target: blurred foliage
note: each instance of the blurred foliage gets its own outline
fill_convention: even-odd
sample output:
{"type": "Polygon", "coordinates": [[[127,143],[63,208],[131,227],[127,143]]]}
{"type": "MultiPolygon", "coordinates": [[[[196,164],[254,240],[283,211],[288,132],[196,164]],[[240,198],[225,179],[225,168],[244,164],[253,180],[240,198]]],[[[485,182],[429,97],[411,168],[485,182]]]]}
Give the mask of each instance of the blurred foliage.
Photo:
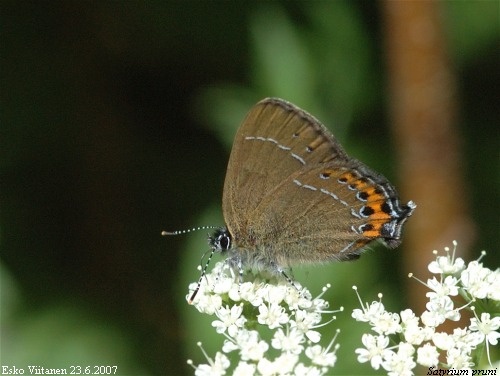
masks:
{"type": "Polygon", "coordinates": [[[118,374],[138,375],[144,373],[142,367],[134,360],[131,339],[127,338],[128,334],[118,328],[116,324],[82,307],[77,300],[67,299],[63,302],[49,305],[32,311],[28,309],[29,303],[24,301],[11,276],[0,263],[1,301],[2,314],[0,323],[1,327],[1,364],[10,367],[23,368],[28,373],[28,367],[33,365],[48,368],[65,368],[69,374],[71,367],[79,367],[83,369],[88,366],[102,366],[118,366],[118,374]]]}
{"type": "MultiPolygon", "coordinates": [[[[203,322],[184,299],[188,283],[198,279],[197,265],[208,247],[201,233],[164,239],[159,236],[161,229],[180,229],[201,224],[222,224],[220,205],[225,168],[234,133],[249,107],[266,96],[280,96],[308,110],[328,126],[351,154],[391,177],[390,140],[387,129],[384,60],[378,2],[277,2],[48,2],[2,1],[0,17],[2,90],[0,105],[0,199],[1,365],[21,365],[31,362],[56,368],[75,363],[119,365],[120,374],[175,374],[188,369],[184,360],[205,361],[195,344],[200,339],[211,355],[221,345],[212,340],[210,322],[203,322]]],[[[462,104],[460,123],[469,165],[465,166],[479,232],[477,246],[488,249],[487,265],[498,267],[498,130],[498,2],[444,2],[442,11],[458,76],[462,104]]],[[[353,349],[359,345],[361,328],[352,325],[349,310],[358,305],[351,286],[356,283],[363,298],[371,302],[383,290],[385,303],[395,310],[405,304],[398,287],[403,276],[383,270],[397,270],[399,251],[370,252],[357,262],[294,271],[296,278],[318,294],[325,282],[334,285],[329,292],[333,307],[346,306],[336,323],[325,328],[324,341],[329,341],[335,328],[341,328],[338,374],[369,373],[369,368],[355,363],[353,349]]]]}
{"type": "Polygon", "coordinates": [[[250,107],[262,98],[275,96],[284,98],[313,114],[325,123],[335,128],[335,133],[341,138],[345,137],[346,129],[354,117],[354,111],[361,112],[375,94],[375,85],[368,87],[363,83],[376,74],[372,71],[375,51],[369,46],[368,36],[359,13],[346,2],[336,2],[332,4],[325,2],[315,2],[305,9],[305,21],[299,25],[293,23],[284,10],[275,3],[269,3],[255,11],[250,18],[249,25],[251,41],[250,72],[251,85],[221,84],[204,90],[200,100],[204,110],[200,113],[213,120],[211,125],[229,150],[232,143],[232,139],[241,120],[250,107]]]}

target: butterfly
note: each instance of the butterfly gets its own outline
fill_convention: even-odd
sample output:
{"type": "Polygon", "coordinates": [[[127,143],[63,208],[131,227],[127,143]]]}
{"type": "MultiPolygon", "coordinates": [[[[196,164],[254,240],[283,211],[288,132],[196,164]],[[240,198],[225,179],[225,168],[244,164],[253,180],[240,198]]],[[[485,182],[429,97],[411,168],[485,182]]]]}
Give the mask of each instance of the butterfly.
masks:
{"type": "MultiPolygon", "coordinates": [[[[349,156],[335,138],[316,118],[287,101],[276,98],[267,98],[256,104],[249,112],[239,128],[235,137],[226,173],[223,193],[222,208],[226,226],[218,229],[209,239],[213,252],[220,252],[227,257],[226,262],[242,271],[242,267],[266,269],[283,275],[290,281],[284,270],[296,265],[324,263],[357,259],[368,244],[377,239],[383,239],[388,247],[394,248],[400,244],[403,225],[417,207],[411,200],[405,205],[401,204],[396,190],[386,178],[359,161],[349,156]]],[[[194,300],[206,270],[205,266],[196,289],[189,299],[190,303],[194,300]]]]}

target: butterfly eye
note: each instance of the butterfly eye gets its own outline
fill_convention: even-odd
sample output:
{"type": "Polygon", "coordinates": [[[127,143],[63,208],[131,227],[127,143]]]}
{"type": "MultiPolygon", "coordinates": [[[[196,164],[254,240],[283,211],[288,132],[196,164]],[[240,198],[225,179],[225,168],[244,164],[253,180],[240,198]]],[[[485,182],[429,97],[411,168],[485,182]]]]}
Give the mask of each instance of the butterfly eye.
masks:
{"type": "Polygon", "coordinates": [[[215,245],[217,248],[223,250],[221,251],[228,250],[231,246],[231,238],[229,234],[230,233],[222,233],[216,238],[215,243],[215,245]]]}

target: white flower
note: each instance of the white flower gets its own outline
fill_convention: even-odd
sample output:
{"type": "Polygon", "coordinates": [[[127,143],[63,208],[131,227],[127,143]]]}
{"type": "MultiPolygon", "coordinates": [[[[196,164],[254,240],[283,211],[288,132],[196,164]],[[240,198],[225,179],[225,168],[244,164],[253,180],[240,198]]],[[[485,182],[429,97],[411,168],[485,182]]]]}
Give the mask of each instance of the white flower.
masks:
{"type": "Polygon", "coordinates": [[[434,292],[429,292],[425,295],[431,299],[433,299],[450,295],[450,296],[454,296],[458,295],[458,288],[457,284],[458,282],[457,278],[451,276],[447,276],[441,284],[435,277],[428,280],[427,285],[434,292]]]}
{"type": "Polygon", "coordinates": [[[460,314],[458,310],[454,309],[453,302],[449,296],[444,296],[430,300],[426,305],[427,310],[422,315],[422,321],[426,326],[436,327],[441,324],[447,319],[454,321],[458,321],[460,318],[460,314]]]}
{"type": "Polygon", "coordinates": [[[319,342],[321,336],[317,331],[311,330],[319,323],[321,319],[321,315],[315,312],[308,312],[304,310],[300,310],[295,311],[295,320],[290,320],[290,328],[297,328],[298,331],[305,334],[308,339],[315,343],[319,342]]]}
{"type": "Polygon", "coordinates": [[[402,333],[404,337],[407,342],[413,345],[420,345],[424,341],[430,340],[434,332],[434,327],[430,327],[426,326],[422,328],[419,325],[419,319],[410,309],[406,309],[400,313],[402,323],[401,325],[402,329],[402,333]]]}
{"type": "Polygon", "coordinates": [[[298,356],[291,354],[283,354],[279,356],[273,361],[268,360],[270,359],[263,358],[258,362],[257,366],[258,374],[266,376],[283,375],[290,375],[293,371],[296,364],[298,360],[298,356]]]}
{"type": "Polygon", "coordinates": [[[444,332],[437,332],[432,335],[432,340],[436,347],[437,347],[442,350],[448,350],[454,347],[454,341],[452,336],[444,332]]]}
{"type": "Polygon", "coordinates": [[[400,315],[403,328],[404,327],[409,327],[418,326],[419,324],[419,319],[411,309],[407,309],[403,311],[401,311],[400,315]]]}
{"type": "Polygon", "coordinates": [[[286,295],[284,299],[287,305],[293,310],[310,308],[313,305],[311,293],[302,290],[301,286],[297,284],[296,286],[288,286],[286,295]]]}
{"type": "Polygon", "coordinates": [[[267,326],[271,329],[275,329],[288,322],[290,318],[285,309],[285,308],[275,303],[270,303],[269,305],[263,304],[259,306],[259,314],[257,317],[259,323],[267,326]]]}
{"type": "Polygon", "coordinates": [[[464,287],[469,293],[473,297],[477,299],[484,299],[488,295],[490,288],[490,284],[488,280],[491,272],[488,268],[483,268],[481,264],[477,261],[473,261],[468,265],[467,269],[463,272],[461,277],[461,281],[464,287]]]}
{"type": "MultiPolygon", "coordinates": [[[[312,364],[321,365],[321,369],[315,366],[308,367],[301,363],[294,369],[298,361],[298,355],[304,352],[304,344],[307,338],[314,343],[318,342],[322,336],[314,328],[321,326],[322,313],[331,313],[335,311],[327,311],[328,303],[321,297],[328,287],[323,288],[323,293],[313,299],[307,289],[302,289],[299,294],[296,288],[292,289],[284,284],[264,284],[260,281],[252,284],[247,281],[236,288],[234,283],[224,299],[232,297],[241,304],[231,306],[227,305],[216,312],[218,320],[213,321],[213,325],[218,333],[224,333],[226,337],[222,350],[227,353],[237,351],[241,361],[236,368],[240,372],[250,372],[255,371],[264,375],[286,374],[297,373],[301,370],[310,375],[322,374],[335,364],[336,358],[336,348],[331,353],[329,350],[334,341],[325,349],[319,346],[308,346],[306,355],[311,359],[312,364]],[[249,302],[254,306],[259,303],[256,307],[258,312],[252,320],[271,329],[277,329],[270,342],[273,348],[282,352],[273,361],[267,357],[268,343],[260,338],[257,331],[245,329],[248,319],[243,316],[245,302],[249,302]],[[259,289],[254,288],[259,282],[259,289]]],[[[200,289],[200,293],[206,291],[206,295],[214,294],[214,290],[200,289]]],[[[195,305],[200,303],[195,301],[195,305]]]]}
{"type": "Polygon", "coordinates": [[[321,339],[321,335],[319,332],[310,330],[306,332],[305,335],[308,339],[310,341],[313,343],[318,343],[321,339]]]}
{"type": "Polygon", "coordinates": [[[233,340],[228,340],[226,339],[223,344],[222,351],[226,353],[228,353],[239,349],[239,347],[237,343],[232,341],[233,340]]]}
{"type": "Polygon", "coordinates": [[[451,337],[453,341],[453,346],[468,353],[475,349],[478,344],[482,342],[481,334],[473,332],[463,328],[455,328],[451,337]]]}
{"type": "Polygon", "coordinates": [[[328,284],[324,287],[323,287],[322,291],[316,298],[312,299],[312,306],[308,308],[304,306],[303,309],[307,309],[310,311],[314,311],[321,312],[326,310],[329,308],[329,304],[327,300],[322,299],[322,296],[332,287],[330,286],[332,285],[328,284]]]}
{"type": "Polygon", "coordinates": [[[329,367],[333,367],[337,359],[335,352],[329,352],[325,350],[319,345],[315,345],[307,348],[305,352],[306,356],[311,359],[314,364],[321,366],[329,367]]]}
{"type": "Polygon", "coordinates": [[[425,344],[425,345],[417,349],[417,362],[421,365],[426,367],[437,366],[439,359],[439,353],[435,347],[428,343],[425,344]]]}
{"type": "Polygon", "coordinates": [[[380,302],[375,301],[369,306],[365,307],[361,310],[362,309],[354,309],[353,314],[352,312],[352,317],[358,321],[368,322],[379,316],[385,312],[384,305],[380,302]]]}
{"type": "Polygon", "coordinates": [[[364,305],[358,295],[362,308],[354,310],[352,316],[358,321],[369,323],[373,331],[385,335],[378,337],[382,343],[377,344],[373,335],[364,334],[362,338],[367,349],[357,349],[358,362],[372,361],[372,368],[377,369],[381,366],[391,375],[412,375],[417,362],[430,370],[439,367],[469,371],[475,365],[472,360],[480,357],[483,346],[477,346],[484,342],[490,367],[494,367],[490,355],[490,346],[497,346],[500,338],[500,318],[497,314],[497,309],[500,305],[500,269],[493,271],[485,267],[479,262],[485,253],[477,260],[470,263],[466,266],[463,260],[459,258],[455,259],[456,243],[454,242],[453,256],[439,257],[428,266],[430,271],[441,276],[428,279],[426,284],[416,277],[413,277],[431,290],[425,295],[430,299],[426,305],[427,310],[418,318],[409,308],[400,313],[400,324],[379,302],[373,302],[372,306],[364,305]],[[495,313],[482,312],[480,318],[476,315],[468,328],[455,328],[451,334],[436,331],[447,320],[456,321],[460,319],[460,311],[467,307],[474,311],[480,307],[481,311],[488,310],[495,313]],[[394,347],[388,348],[389,337],[398,343],[398,352],[393,351],[394,347]],[[455,309],[455,303],[460,297],[466,302],[455,309]],[[446,363],[440,363],[443,359],[441,352],[446,352],[446,363]],[[391,335],[400,332],[399,336],[391,335]],[[396,330],[399,324],[400,330],[396,330]]]}
{"type": "Polygon", "coordinates": [[[188,302],[193,304],[202,313],[215,314],[216,318],[212,323],[216,333],[222,334],[225,338],[222,347],[223,354],[218,352],[214,361],[202,350],[209,363],[194,367],[192,361],[188,361],[198,375],[221,375],[227,372],[229,366],[228,359],[223,353],[230,353],[236,360],[232,370],[233,374],[242,375],[258,374],[265,375],[308,375],[312,376],[323,375],[335,364],[338,345],[330,352],[334,339],[327,348],[311,344],[320,342],[321,334],[314,329],[329,324],[334,318],[322,324],[322,315],[337,312],[328,309],[329,303],[321,297],[331,287],[327,285],[317,297],[313,298],[310,292],[299,284],[286,281],[279,275],[260,273],[256,275],[251,272],[245,273],[243,277],[233,270],[229,262],[221,262],[216,264],[212,271],[201,278],[199,283],[189,285],[190,293],[187,297],[188,302]],[[299,363],[300,354],[309,361],[309,364],[299,363]],[[265,336],[261,337],[259,329],[266,330],[265,336]],[[271,345],[273,351],[268,351],[271,345]]]}
{"type": "MultiPolygon", "coordinates": [[[[215,295],[206,293],[206,287],[203,285],[201,285],[197,296],[196,297],[196,302],[195,306],[199,312],[204,313],[209,315],[213,315],[216,311],[222,307],[222,299],[220,295],[215,295]]],[[[192,294],[192,290],[193,292],[197,285],[196,283],[190,285],[190,293],[186,297],[186,301],[190,298],[192,294]]]]}
{"type": "MultiPolygon", "coordinates": [[[[463,259],[459,258],[455,259],[455,255],[457,244],[454,240],[453,244],[454,246],[451,258],[449,254],[446,256],[440,256],[436,257],[436,261],[431,262],[428,267],[430,272],[436,274],[440,274],[451,275],[460,273],[464,268],[465,263],[463,259]]],[[[449,248],[446,247],[445,250],[448,254],[449,248]]]]}
{"type": "Polygon", "coordinates": [[[220,277],[213,281],[213,285],[212,289],[214,294],[221,295],[228,293],[231,290],[234,285],[240,285],[233,282],[235,281],[230,277],[222,273],[218,276],[220,277]]]}
{"type": "Polygon", "coordinates": [[[242,376],[255,376],[256,366],[255,364],[250,364],[244,361],[240,361],[237,366],[234,370],[233,374],[235,375],[242,376]]]}
{"type": "Polygon", "coordinates": [[[258,306],[262,304],[263,300],[261,296],[257,294],[258,290],[263,287],[264,283],[245,282],[240,285],[238,284],[233,284],[232,288],[230,289],[228,294],[230,299],[236,302],[244,300],[250,302],[254,306],[258,306]]]}
{"type": "Polygon", "coordinates": [[[216,311],[216,314],[219,319],[212,322],[212,326],[216,329],[217,333],[222,333],[228,330],[228,334],[233,337],[239,329],[243,328],[247,318],[241,316],[243,309],[243,305],[235,305],[230,308],[227,306],[216,311]]]}
{"type": "MultiPolygon", "coordinates": [[[[370,306],[366,305],[366,308],[362,303],[362,310],[358,309],[353,310],[352,316],[355,320],[363,322],[369,322],[373,330],[380,334],[388,335],[401,332],[401,325],[399,324],[400,318],[398,314],[387,312],[384,306],[381,302],[374,301],[370,306]]],[[[357,294],[357,288],[353,287],[355,289],[357,294]]],[[[361,302],[359,295],[358,298],[361,302]]]]}
{"type": "Polygon", "coordinates": [[[419,345],[423,342],[429,339],[434,331],[435,328],[429,327],[422,328],[418,326],[407,326],[403,331],[404,339],[409,343],[413,345],[419,345]]]}
{"type": "Polygon", "coordinates": [[[234,339],[226,340],[223,346],[223,351],[227,353],[237,350],[240,350],[241,359],[245,361],[250,359],[251,360],[260,360],[265,352],[269,348],[268,344],[264,341],[260,340],[258,332],[254,330],[250,330],[242,329],[236,333],[234,339]]]}
{"type": "Polygon", "coordinates": [[[261,358],[263,359],[260,359],[257,365],[257,369],[260,375],[265,376],[269,376],[276,375],[277,373],[277,368],[273,362],[265,358],[261,358]]]}
{"type": "Polygon", "coordinates": [[[389,337],[381,335],[376,337],[370,334],[363,334],[362,338],[362,342],[366,349],[362,348],[359,348],[354,351],[358,354],[358,362],[363,363],[369,361],[371,362],[371,366],[377,371],[382,363],[384,356],[385,358],[390,351],[385,348],[389,345],[389,337]]]}
{"type": "Polygon", "coordinates": [[[398,314],[394,313],[387,312],[385,311],[377,317],[373,317],[370,322],[373,327],[372,329],[379,334],[389,335],[396,333],[401,332],[401,325],[399,324],[400,318],[398,314]]]}
{"type": "Polygon", "coordinates": [[[305,340],[304,334],[295,328],[290,329],[287,334],[280,328],[275,333],[271,343],[273,348],[287,352],[295,354],[300,354],[304,348],[302,344],[305,340]]]}
{"type": "Polygon", "coordinates": [[[428,267],[428,269],[431,273],[438,274],[442,274],[451,275],[456,274],[463,270],[465,264],[463,259],[459,258],[455,260],[450,259],[448,256],[438,256],[435,261],[431,262],[428,267]]]}
{"type": "Polygon", "coordinates": [[[324,374],[320,369],[314,366],[308,367],[303,364],[304,363],[298,363],[294,370],[294,375],[299,376],[319,376],[324,374]]]}
{"type": "Polygon", "coordinates": [[[382,364],[383,368],[388,371],[388,375],[393,376],[408,376],[413,375],[412,369],[415,368],[416,364],[413,359],[413,355],[414,351],[413,347],[407,343],[401,342],[398,347],[398,352],[396,353],[391,351],[385,358],[384,362],[382,364]]]}
{"type": "Polygon", "coordinates": [[[462,369],[468,369],[474,365],[469,354],[465,351],[455,348],[452,348],[447,351],[447,357],[446,357],[449,368],[462,369]]]}
{"type": "Polygon", "coordinates": [[[297,327],[303,331],[307,331],[308,329],[313,328],[317,324],[321,322],[321,316],[318,312],[302,310],[303,309],[299,309],[295,311],[295,320],[297,327]]]}
{"type": "Polygon", "coordinates": [[[287,354],[285,353],[276,358],[273,362],[265,358],[262,359],[258,362],[257,369],[261,375],[290,375],[294,369],[295,365],[298,361],[298,356],[293,354],[287,354]]]}
{"type": "Polygon", "coordinates": [[[236,337],[236,341],[240,349],[241,359],[245,361],[248,360],[258,361],[262,359],[269,346],[265,341],[259,339],[259,335],[257,331],[252,330],[252,331],[239,331],[236,337]]]}
{"type": "Polygon", "coordinates": [[[223,354],[217,351],[216,356],[214,361],[209,360],[211,364],[204,364],[198,365],[195,370],[195,376],[212,376],[225,375],[227,369],[230,365],[228,358],[223,354]]]}
{"type": "Polygon", "coordinates": [[[422,322],[425,325],[430,327],[434,327],[434,328],[441,324],[445,321],[444,317],[443,317],[437,313],[432,311],[424,311],[421,316],[422,322]]]}
{"type": "Polygon", "coordinates": [[[398,355],[403,356],[410,357],[415,353],[415,349],[411,344],[403,342],[400,342],[398,345],[398,355]]]}
{"type": "Polygon", "coordinates": [[[288,353],[284,353],[277,357],[274,361],[274,365],[277,371],[277,374],[282,375],[289,375],[293,370],[299,358],[298,355],[288,353]]]}
{"type": "Polygon", "coordinates": [[[500,338],[500,333],[496,331],[500,328],[500,317],[494,317],[492,320],[490,317],[490,313],[482,313],[480,320],[476,318],[471,318],[470,330],[479,332],[481,336],[481,341],[486,340],[489,344],[493,345],[497,345],[498,341],[498,338],[500,338]]]}
{"type": "Polygon", "coordinates": [[[287,294],[287,290],[288,290],[287,286],[283,284],[275,285],[271,285],[269,284],[265,287],[267,287],[267,292],[265,295],[265,300],[274,304],[280,304],[285,298],[287,294]]]}
{"type": "Polygon", "coordinates": [[[490,313],[481,313],[481,321],[477,317],[471,319],[470,331],[477,332],[479,344],[481,342],[486,341],[487,356],[490,365],[491,365],[491,361],[489,349],[490,344],[494,346],[498,344],[498,338],[500,338],[500,332],[496,331],[500,326],[500,317],[494,317],[492,320],[490,317],[490,313]]]}
{"type": "Polygon", "coordinates": [[[369,307],[365,308],[361,311],[360,309],[355,309],[353,312],[352,317],[359,321],[365,322],[369,322],[373,330],[380,334],[393,334],[401,331],[401,327],[399,324],[400,319],[399,315],[385,311],[384,305],[380,302],[373,302],[369,307]]]}

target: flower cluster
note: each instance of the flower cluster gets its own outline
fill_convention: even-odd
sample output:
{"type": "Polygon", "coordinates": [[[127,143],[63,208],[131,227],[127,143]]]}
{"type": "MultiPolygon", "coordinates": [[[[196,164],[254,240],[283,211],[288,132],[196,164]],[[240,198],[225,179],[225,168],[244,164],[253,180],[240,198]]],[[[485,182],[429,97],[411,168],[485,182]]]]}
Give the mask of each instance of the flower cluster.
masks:
{"type": "MultiPolygon", "coordinates": [[[[328,310],[328,303],[321,298],[329,286],[325,287],[318,297],[313,298],[308,290],[293,285],[281,278],[270,275],[264,278],[262,271],[258,276],[247,272],[239,283],[240,276],[235,276],[231,268],[224,262],[217,263],[211,273],[207,274],[193,303],[200,312],[217,316],[212,324],[216,332],[225,337],[221,352],[217,352],[213,360],[203,351],[209,363],[194,366],[192,360],[187,361],[195,370],[195,375],[224,375],[231,367],[234,374],[243,375],[259,374],[264,375],[294,374],[301,375],[323,375],[335,364],[338,344],[334,345],[336,334],[326,348],[318,344],[322,336],[316,329],[331,322],[335,318],[321,325],[322,315],[337,312],[328,310]],[[237,359],[231,366],[230,356],[234,354],[237,359]],[[263,335],[265,331],[270,332],[269,336],[263,335]],[[263,337],[272,339],[266,341],[263,337]]],[[[197,284],[190,284],[190,293],[196,289],[197,284]]]]}
{"type": "Polygon", "coordinates": [[[382,303],[380,293],[379,300],[367,305],[360,300],[362,308],[353,310],[352,316],[357,322],[368,322],[375,334],[365,334],[361,337],[364,348],[356,349],[359,362],[370,362],[373,369],[383,368],[391,375],[413,375],[413,369],[418,365],[434,368],[438,367],[452,369],[471,369],[477,367],[483,348],[486,347],[488,361],[491,367],[490,345],[497,345],[500,331],[500,269],[493,271],[482,266],[480,260],[485,253],[477,260],[465,265],[463,259],[455,257],[456,241],[450,256],[450,250],[445,248],[446,256],[437,256],[435,261],[431,262],[428,268],[431,273],[438,275],[431,278],[425,284],[430,290],[426,295],[429,300],[421,317],[416,316],[409,308],[399,313],[388,312],[382,303]],[[475,314],[467,328],[455,328],[452,334],[439,331],[439,326],[447,320],[459,321],[462,309],[469,309],[475,314]],[[460,308],[455,305],[459,294],[466,301],[460,308]]]}

